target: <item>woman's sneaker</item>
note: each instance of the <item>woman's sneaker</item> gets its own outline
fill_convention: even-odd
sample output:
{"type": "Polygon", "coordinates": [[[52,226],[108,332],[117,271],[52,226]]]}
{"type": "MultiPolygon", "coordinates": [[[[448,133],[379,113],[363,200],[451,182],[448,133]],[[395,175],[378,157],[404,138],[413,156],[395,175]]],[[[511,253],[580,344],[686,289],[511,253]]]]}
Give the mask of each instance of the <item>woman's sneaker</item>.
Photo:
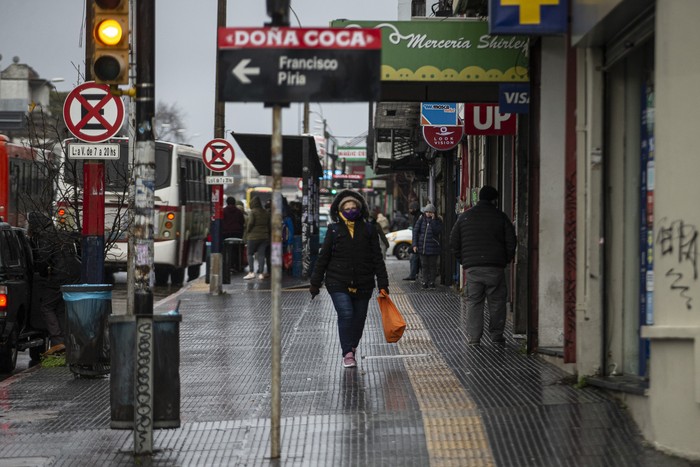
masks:
{"type": "Polygon", "coordinates": [[[243,277],[244,280],[250,280],[255,278],[256,276],[257,275],[253,272],[249,272],[246,276],[243,277]]]}
{"type": "Polygon", "coordinates": [[[343,358],[343,366],[346,368],[356,367],[357,366],[355,357],[353,352],[348,352],[343,358]]]}

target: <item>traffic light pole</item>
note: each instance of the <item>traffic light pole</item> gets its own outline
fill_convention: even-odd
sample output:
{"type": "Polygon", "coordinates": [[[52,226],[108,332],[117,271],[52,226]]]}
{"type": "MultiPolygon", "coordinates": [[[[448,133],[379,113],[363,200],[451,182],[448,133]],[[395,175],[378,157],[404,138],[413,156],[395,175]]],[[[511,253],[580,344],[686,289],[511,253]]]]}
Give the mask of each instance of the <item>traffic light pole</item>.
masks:
{"type": "MultiPolygon", "coordinates": [[[[99,284],[104,282],[104,207],[105,203],[104,192],[105,181],[104,168],[104,162],[97,160],[86,160],[83,165],[83,207],[81,241],[81,282],[91,284],[99,284]]],[[[94,11],[89,3],[86,8],[86,52],[85,82],[93,80],[91,64],[95,48],[95,43],[92,35],[94,20],[94,11]]]]}
{"type": "Polygon", "coordinates": [[[155,114],[155,0],[139,0],[137,4],[136,19],[136,48],[137,52],[136,95],[136,137],[134,161],[134,210],[133,214],[134,266],[134,312],[136,319],[134,378],[134,455],[152,454],[153,450],[153,389],[154,342],[153,335],[153,295],[151,287],[151,279],[154,273],[154,238],[155,154],[155,140],[152,126],[155,114]]]}

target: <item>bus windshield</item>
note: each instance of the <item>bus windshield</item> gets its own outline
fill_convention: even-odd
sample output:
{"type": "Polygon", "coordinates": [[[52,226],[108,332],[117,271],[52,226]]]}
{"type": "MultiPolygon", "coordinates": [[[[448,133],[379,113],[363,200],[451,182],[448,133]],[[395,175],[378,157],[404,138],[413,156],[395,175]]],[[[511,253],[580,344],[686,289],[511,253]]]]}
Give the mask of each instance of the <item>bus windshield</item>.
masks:
{"type": "MultiPolygon", "coordinates": [[[[122,191],[129,182],[128,141],[120,142],[120,158],[117,160],[109,160],[105,161],[105,186],[108,191],[122,191]]],[[[172,147],[166,144],[156,144],[155,159],[156,166],[155,177],[155,185],[156,189],[161,189],[170,185],[172,153],[172,147]]],[[[64,172],[65,176],[65,183],[83,186],[83,159],[66,159],[64,172]]]]}

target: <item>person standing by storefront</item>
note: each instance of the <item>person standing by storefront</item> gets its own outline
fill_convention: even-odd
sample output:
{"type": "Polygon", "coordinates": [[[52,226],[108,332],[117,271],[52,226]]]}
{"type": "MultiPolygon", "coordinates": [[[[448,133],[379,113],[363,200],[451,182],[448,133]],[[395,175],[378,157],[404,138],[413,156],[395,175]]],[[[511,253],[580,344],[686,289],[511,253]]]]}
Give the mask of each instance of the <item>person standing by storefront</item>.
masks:
{"type": "Polygon", "coordinates": [[[420,255],[421,266],[423,269],[423,288],[435,288],[435,278],[437,274],[437,269],[438,259],[441,252],[441,236],[443,228],[442,220],[436,214],[436,209],[434,205],[429,202],[423,210],[423,214],[416,223],[413,229],[413,251],[420,255]]]}
{"type": "Polygon", "coordinates": [[[265,274],[266,254],[266,250],[270,240],[270,215],[268,211],[263,208],[260,198],[256,196],[251,201],[251,211],[248,218],[246,229],[247,248],[249,272],[243,279],[248,280],[256,278],[255,263],[256,257],[258,263],[257,276],[260,280],[269,277],[269,273],[265,274]]]}

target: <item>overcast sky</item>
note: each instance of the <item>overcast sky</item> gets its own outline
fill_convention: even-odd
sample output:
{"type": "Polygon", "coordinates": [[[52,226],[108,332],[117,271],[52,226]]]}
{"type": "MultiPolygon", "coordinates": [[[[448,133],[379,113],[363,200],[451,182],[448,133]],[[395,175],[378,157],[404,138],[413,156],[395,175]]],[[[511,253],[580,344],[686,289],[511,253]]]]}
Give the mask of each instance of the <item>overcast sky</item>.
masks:
{"type": "MultiPolygon", "coordinates": [[[[183,112],[190,142],[200,149],[213,137],[214,83],[216,52],[216,22],[217,0],[156,0],[156,101],[176,104],[183,112]]],[[[64,78],[55,84],[59,91],[69,91],[81,82],[78,71],[84,72],[85,44],[83,28],[85,0],[0,0],[0,70],[11,64],[14,56],[33,68],[43,79],[64,78]]],[[[290,14],[291,26],[326,27],[332,19],[368,20],[397,20],[398,0],[292,0],[291,5],[296,15],[290,14]]],[[[323,114],[333,134],[342,137],[359,135],[367,129],[367,104],[312,104],[311,110],[323,114]]],[[[259,104],[226,103],[227,140],[230,129],[242,133],[270,133],[272,112],[259,104]]],[[[227,26],[261,26],[270,19],[266,16],[265,0],[229,0],[227,4],[227,26]]],[[[301,105],[294,104],[283,112],[283,134],[298,134],[301,129],[301,105]]],[[[312,129],[318,116],[311,114],[312,129]]]]}

